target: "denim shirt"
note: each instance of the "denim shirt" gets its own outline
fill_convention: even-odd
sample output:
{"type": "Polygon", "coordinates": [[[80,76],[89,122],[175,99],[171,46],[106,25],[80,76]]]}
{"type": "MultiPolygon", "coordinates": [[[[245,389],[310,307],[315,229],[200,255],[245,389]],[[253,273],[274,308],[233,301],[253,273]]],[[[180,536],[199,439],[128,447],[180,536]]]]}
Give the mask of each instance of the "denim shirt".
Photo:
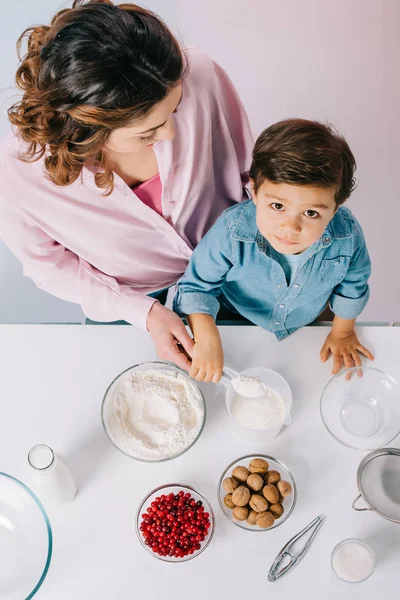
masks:
{"type": "Polygon", "coordinates": [[[323,235],[311,248],[307,258],[288,285],[283,268],[279,263],[278,254],[258,230],[256,224],[256,209],[254,203],[250,200],[231,207],[224,212],[196,248],[185,273],[178,282],[173,308],[180,316],[196,313],[206,313],[216,318],[220,305],[218,298],[221,294],[239,313],[254,323],[274,333],[280,341],[299,328],[313,322],[329,303],[333,313],[345,319],[355,319],[363,310],[369,298],[368,280],[371,270],[370,260],[361,228],[351,212],[346,207],[340,207],[328,225],[323,235]]]}

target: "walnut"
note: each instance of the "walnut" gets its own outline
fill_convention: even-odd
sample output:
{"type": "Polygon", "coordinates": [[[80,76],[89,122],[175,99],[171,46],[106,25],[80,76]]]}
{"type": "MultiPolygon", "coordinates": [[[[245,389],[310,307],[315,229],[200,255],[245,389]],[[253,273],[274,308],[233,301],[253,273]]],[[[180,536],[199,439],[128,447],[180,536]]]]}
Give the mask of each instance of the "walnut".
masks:
{"type": "Polygon", "coordinates": [[[224,479],[222,483],[223,488],[227,494],[231,494],[238,486],[239,485],[237,480],[232,477],[227,477],[229,478],[224,479]]]}
{"type": "Polygon", "coordinates": [[[265,482],[268,484],[275,484],[281,480],[281,476],[279,472],[274,470],[270,470],[272,471],[268,471],[265,475],[265,482]]]}
{"type": "Polygon", "coordinates": [[[278,503],[274,504],[271,504],[269,508],[269,511],[275,518],[276,519],[281,517],[284,511],[282,504],[278,503]]]}
{"type": "Polygon", "coordinates": [[[263,485],[263,480],[261,476],[257,474],[253,474],[249,475],[246,482],[248,487],[252,490],[254,491],[258,491],[262,489],[263,485]]]}
{"type": "Polygon", "coordinates": [[[248,515],[247,519],[247,523],[250,525],[255,525],[256,523],[256,517],[257,517],[259,513],[258,513],[253,510],[251,510],[248,515]]]}
{"type": "Polygon", "coordinates": [[[269,465],[267,461],[263,459],[259,458],[258,458],[251,460],[249,467],[250,472],[253,473],[264,474],[268,471],[269,465]]]}
{"type": "Polygon", "coordinates": [[[262,496],[257,494],[253,494],[250,499],[250,506],[255,512],[260,513],[266,511],[268,508],[268,504],[266,500],[262,496]]]}
{"type": "Polygon", "coordinates": [[[274,523],[274,516],[269,512],[265,512],[257,516],[256,525],[261,528],[267,528],[271,527],[274,523]]]}
{"type": "Polygon", "coordinates": [[[240,507],[245,506],[247,505],[250,499],[250,493],[249,489],[245,486],[241,485],[243,486],[239,486],[233,493],[232,496],[232,500],[235,505],[240,507]]]}
{"type": "Polygon", "coordinates": [[[242,466],[238,466],[233,470],[232,475],[235,479],[243,483],[246,482],[247,479],[250,474],[249,470],[246,467],[242,466]]]}
{"type": "Polygon", "coordinates": [[[233,518],[239,521],[244,521],[248,516],[249,511],[246,507],[240,506],[236,506],[233,511],[233,518]]]}
{"type": "Polygon", "coordinates": [[[224,503],[226,507],[230,509],[234,509],[236,505],[235,504],[232,499],[232,494],[227,494],[224,498],[224,503]]]}
{"type": "Polygon", "coordinates": [[[292,493],[292,485],[288,482],[284,481],[280,481],[277,483],[277,487],[280,493],[284,498],[288,496],[292,493]]]}
{"type": "Polygon", "coordinates": [[[279,493],[277,488],[272,484],[267,484],[263,489],[263,494],[266,499],[269,503],[274,504],[278,502],[279,500],[279,493]]]}

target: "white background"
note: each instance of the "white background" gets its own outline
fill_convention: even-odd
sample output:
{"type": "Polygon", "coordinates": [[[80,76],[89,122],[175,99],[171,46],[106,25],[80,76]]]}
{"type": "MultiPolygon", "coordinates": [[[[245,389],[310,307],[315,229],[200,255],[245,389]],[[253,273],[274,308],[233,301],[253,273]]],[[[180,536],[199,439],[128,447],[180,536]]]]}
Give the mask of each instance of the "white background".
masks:
{"type": "MultiPolygon", "coordinates": [[[[287,0],[279,2],[275,0],[201,0],[197,2],[149,0],[145,4],[162,16],[184,44],[199,46],[216,59],[227,71],[234,82],[249,114],[255,133],[279,119],[290,117],[304,117],[330,121],[347,137],[358,163],[358,187],[349,203],[364,228],[373,263],[371,299],[363,315],[363,320],[400,321],[398,258],[400,254],[397,241],[400,216],[400,197],[398,184],[400,124],[395,111],[400,105],[400,42],[400,2],[396,0],[287,0]]],[[[80,308],[51,297],[22,276],[20,264],[0,242],[0,322],[30,322],[79,321],[83,318],[80,308]]],[[[18,0],[3,7],[0,42],[0,133],[7,132],[8,126],[5,112],[14,94],[11,88],[16,65],[15,41],[25,27],[34,24],[47,23],[58,8],[71,5],[53,0],[18,0]]]]}

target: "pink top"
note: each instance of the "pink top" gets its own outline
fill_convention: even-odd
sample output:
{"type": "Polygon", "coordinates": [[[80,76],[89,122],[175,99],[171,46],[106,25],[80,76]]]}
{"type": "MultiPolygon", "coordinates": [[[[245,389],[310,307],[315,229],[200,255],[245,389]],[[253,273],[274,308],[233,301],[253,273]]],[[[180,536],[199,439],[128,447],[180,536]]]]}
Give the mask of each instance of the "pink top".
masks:
{"type": "Polygon", "coordinates": [[[159,174],[158,174],[146,181],[132,188],[137,197],[145,204],[149,207],[157,212],[162,217],[162,185],[161,180],[159,174]]]}
{"type": "Polygon", "coordinates": [[[148,313],[154,301],[147,294],[174,284],[184,272],[193,249],[224,209],[242,199],[242,180],[246,180],[251,158],[253,139],[246,114],[231,82],[223,70],[200,50],[192,48],[185,51],[189,65],[189,71],[183,83],[183,99],[174,118],[176,135],[173,141],[160,141],[154,145],[162,187],[162,217],[143,203],[116,173],[113,193],[106,198],[95,183],[93,172],[85,167],[80,178],[69,186],[61,187],[48,180],[43,171],[43,160],[32,163],[21,162],[16,156],[21,144],[16,136],[9,134],[0,143],[0,236],[22,263],[25,275],[32,278],[39,287],[65,300],[81,304],[84,313],[93,320],[108,321],[122,319],[145,329],[148,313]]]}

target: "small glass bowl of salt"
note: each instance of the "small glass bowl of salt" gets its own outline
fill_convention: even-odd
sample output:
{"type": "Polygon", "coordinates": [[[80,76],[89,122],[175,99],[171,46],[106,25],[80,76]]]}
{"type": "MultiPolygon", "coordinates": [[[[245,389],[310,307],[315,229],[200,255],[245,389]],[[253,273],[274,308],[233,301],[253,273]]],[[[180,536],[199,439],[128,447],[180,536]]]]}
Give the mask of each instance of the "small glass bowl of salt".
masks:
{"type": "Polygon", "coordinates": [[[262,443],[274,439],[279,433],[283,426],[291,422],[290,414],[292,402],[292,394],[289,384],[281,375],[270,369],[258,367],[244,370],[239,375],[239,380],[234,381],[232,385],[227,386],[226,397],[226,406],[236,432],[241,438],[251,443],[262,443]],[[257,388],[256,382],[262,386],[263,394],[258,396],[254,393],[257,388]],[[251,385],[253,379],[254,385],[251,385]]]}
{"type": "Polygon", "coordinates": [[[360,539],[349,538],[342,541],[336,545],[332,552],[331,559],[331,565],[333,570],[338,577],[344,581],[350,583],[359,583],[364,581],[370,577],[374,571],[375,567],[375,555],[371,547],[360,539]]]}

